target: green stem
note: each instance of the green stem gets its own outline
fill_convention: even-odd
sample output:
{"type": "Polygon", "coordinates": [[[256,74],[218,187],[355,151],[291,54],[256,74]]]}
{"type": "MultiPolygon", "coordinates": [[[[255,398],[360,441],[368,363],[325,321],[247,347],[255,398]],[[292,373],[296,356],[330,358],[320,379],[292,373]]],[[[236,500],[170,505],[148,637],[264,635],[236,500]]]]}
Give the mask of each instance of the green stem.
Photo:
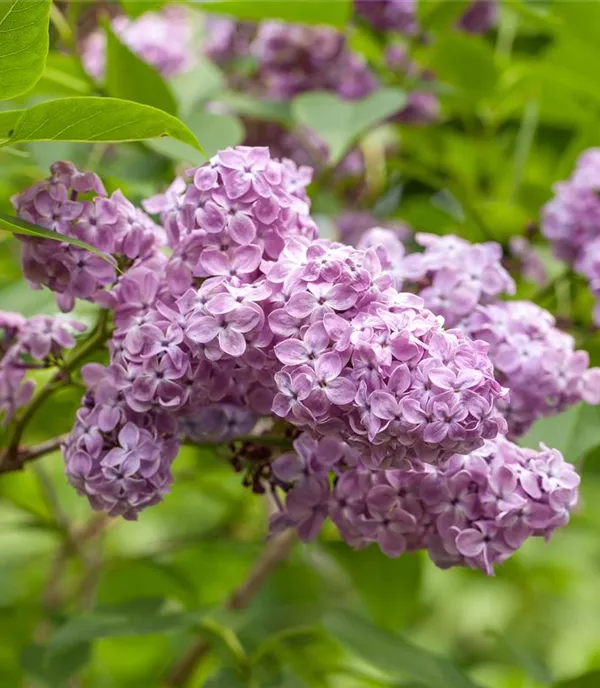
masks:
{"type": "Polygon", "coordinates": [[[109,337],[108,318],[108,311],[102,311],[95,327],[84,342],[65,362],[55,374],[39,391],[27,406],[19,419],[15,424],[7,450],[2,458],[2,462],[16,463],[18,461],[19,447],[24,433],[28,424],[47,399],[59,389],[65,385],[65,375],[67,379],[73,371],[92,353],[101,347],[109,337]]]}
{"type": "Polygon", "coordinates": [[[539,108],[539,104],[537,100],[531,100],[526,104],[517,137],[515,151],[513,166],[513,177],[510,198],[516,200],[519,189],[521,185],[525,169],[532,146],[538,124],[539,108]]]}

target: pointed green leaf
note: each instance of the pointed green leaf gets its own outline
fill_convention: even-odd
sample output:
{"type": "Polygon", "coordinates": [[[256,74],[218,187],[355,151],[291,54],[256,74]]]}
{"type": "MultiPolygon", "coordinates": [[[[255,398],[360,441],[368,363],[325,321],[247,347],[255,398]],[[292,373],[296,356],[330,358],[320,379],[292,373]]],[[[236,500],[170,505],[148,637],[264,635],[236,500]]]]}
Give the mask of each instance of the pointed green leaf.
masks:
{"type": "Polygon", "coordinates": [[[92,97],[73,97],[44,102],[22,111],[8,142],[13,143],[28,141],[50,141],[59,140],[81,142],[105,142],[110,143],[143,140],[156,137],[169,136],[188,144],[201,151],[202,147],[192,132],[178,119],[167,113],[147,105],[114,98],[92,97]]]}
{"type": "Polygon", "coordinates": [[[141,59],[124,44],[111,28],[107,22],[104,26],[107,40],[105,88],[109,96],[120,98],[145,104],[159,109],[174,115],[177,114],[177,104],[170,88],[156,69],[141,59]]]}
{"type": "Polygon", "coordinates": [[[89,251],[106,261],[115,267],[115,262],[112,256],[103,253],[94,247],[84,242],[72,237],[67,236],[27,222],[21,219],[0,214],[0,229],[14,234],[38,237],[69,244],[89,251]]]}
{"type": "Polygon", "coordinates": [[[26,92],[34,86],[43,73],[49,46],[49,24],[50,0],[9,0],[0,4],[0,99],[7,100],[26,92]]]}
{"type": "Polygon", "coordinates": [[[402,109],[406,102],[406,95],[401,89],[383,88],[360,101],[352,102],[344,101],[334,94],[323,92],[312,92],[301,95],[294,99],[292,109],[295,121],[299,124],[305,126],[319,134],[329,148],[331,165],[337,164],[359,136],[381,121],[402,109]]]}
{"type": "Polygon", "coordinates": [[[192,627],[202,618],[205,612],[175,613],[144,613],[126,608],[120,610],[116,609],[92,612],[71,617],[65,624],[56,631],[50,643],[50,651],[53,653],[83,642],[102,638],[139,636],[177,631],[192,627]]]}
{"type": "Polygon", "coordinates": [[[478,688],[475,684],[457,667],[448,660],[409,643],[400,636],[388,633],[360,618],[344,611],[326,615],[324,622],[325,629],[349,650],[381,670],[394,676],[407,677],[429,688],[478,688]]]}
{"type": "Polygon", "coordinates": [[[406,555],[396,559],[385,556],[377,547],[368,547],[358,551],[353,551],[340,541],[327,544],[327,550],[335,559],[349,577],[354,588],[377,625],[390,630],[399,630],[413,620],[419,605],[423,560],[416,554],[406,555]],[[396,585],[394,594],[390,596],[387,584],[390,580],[394,580],[396,585]]]}

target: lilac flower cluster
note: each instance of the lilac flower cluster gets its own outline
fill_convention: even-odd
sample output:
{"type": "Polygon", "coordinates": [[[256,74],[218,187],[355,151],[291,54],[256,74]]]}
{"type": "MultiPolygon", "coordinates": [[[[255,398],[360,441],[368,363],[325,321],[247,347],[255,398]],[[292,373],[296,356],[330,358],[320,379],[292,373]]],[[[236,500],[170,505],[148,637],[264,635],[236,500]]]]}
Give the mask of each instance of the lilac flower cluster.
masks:
{"type": "MultiPolygon", "coordinates": [[[[193,42],[197,28],[193,20],[192,13],[177,5],[168,5],[159,12],[147,12],[133,20],[125,16],[117,16],[111,22],[111,28],[128,47],[143,60],[156,68],[165,77],[181,74],[191,68],[196,60],[193,46],[193,42]]],[[[103,79],[106,67],[106,36],[104,31],[97,30],[87,36],[81,47],[81,55],[83,66],[90,75],[98,80],[103,79]]]]}
{"type": "Polygon", "coordinates": [[[417,34],[418,26],[416,15],[416,0],[355,0],[355,9],[358,15],[365,19],[373,28],[379,31],[396,31],[408,35],[417,34]]]}
{"type": "Polygon", "coordinates": [[[444,317],[446,326],[454,327],[476,310],[477,306],[491,303],[503,294],[513,294],[515,290],[514,282],[501,263],[502,255],[502,248],[494,242],[482,244],[473,244],[453,235],[440,236],[418,233],[415,240],[426,250],[420,253],[413,253],[406,257],[402,267],[406,280],[416,286],[427,307],[435,313],[444,317]]]}
{"type": "MultiPolygon", "coordinates": [[[[376,30],[399,32],[406,35],[415,35],[419,29],[416,14],[417,5],[416,0],[355,0],[356,13],[363,18],[376,30]]],[[[497,5],[496,0],[474,0],[459,19],[458,28],[469,33],[485,33],[497,22],[497,5]]]]}
{"type": "MultiPolygon", "coordinates": [[[[247,455],[258,463],[244,482],[257,492],[265,489],[264,481],[287,493],[285,508],[273,519],[273,530],[294,525],[306,540],[315,536],[328,515],[349,544],[359,548],[375,541],[390,556],[425,547],[438,565],[471,565],[489,573],[529,536],[547,535],[566,522],[577,497],[578,477],[556,451],[522,451],[502,438],[514,416],[503,381],[487,355],[520,343],[516,334],[500,342],[484,317],[496,306],[486,305],[512,285],[493,246],[472,247],[459,239],[418,236],[426,251],[406,258],[399,234],[379,227],[365,233],[356,248],[318,238],[306,192],[312,170],[272,158],[267,148],[242,146],[222,151],[143,205],[147,211],[160,215],[169,254],[157,250],[154,243],[140,256],[128,258],[123,274],[112,281],[105,304],[112,309],[113,325],[109,365],[88,364],[82,371],[88,389],[64,450],[68,480],[95,508],[133,520],[142,509],[159,501],[171,486],[171,467],[183,435],[197,442],[226,442],[249,433],[261,416],[288,421],[286,437],[302,432],[291,453],[265,465],[262,450],[247,455]],[[447,330],[419,295],[398,291],[404,279],[434,282],[447,269],[452,291],[470,290],[476,295],[460,313],[485,341],[473,341],[460,330],[447,330]],[[458,260],[482,269],[476,275],[459,275],[458,260]]],[[[53,179],[19,198],[19,207],[34,216],[37,197],[62,183],[68,195],[98,190],[99,181],[62,164],[53,168],[53,179]],[[66,183],[54,178],[66,169],[66,183]]],[[[581,354],[564,355],[564,403],[572,403],[568,371],[581,370],[581,354]]],[[[20,319],[5,318],[3,347],[22,337],[20,319]]],[[[593,373],[577,376],[577,392],[589,400],[598,386],[593,373]]],[[[59,192],[62,203],[114,204],[102,194],[84,202],[59,192]]],[[[117,256],[128,232],[113,238],[117,256]]],[[[78,223],[69,218],[64,227],[72,232],[78,223]]],[[[560,347],[552,341],[548,362],[560,347]]],[[[506,384],[518,384],[505,369],[506,384]]],[[[60,282],[40,281],[58,290],[60,282]]],[[[231,463],[238,470],[244,454],[231,463]]]]}
{"type": "Polygon", "coordinates": [[[322,240],[313,243],[298,239],[288,242],[278,261],[267,272],[268,282],[289,287],[281,314],[293,322],[295,330],[285,331],[286,339],[274,345],[274,353],[284,368],[274,376],[279,392],[273,402],[273,411],[296,426],[318,436],[336,435],[361,450],[362,460],[369,466],[397,466],[407,457],[438,463],[454,453],[467,453],[506,430],[506,423],[493,406],[506,392],[493,378],[493,369],[486,355],[487,345],[469,340],[459,332],[442,330],[441,320],[424,308],[422,298],[396,291],[390,276],[383,271],[375,249],[361,250],[322,240]]]}
{"type": "Polygon", "coordinates": [[[555,185],[555,197],[543,208],[541,226],[542,234],[550,241],[557,257],[570,263],[589,280],[591,290],[597,300],[594,316],[596,324],[600,324],[600,149],[594,148],[586,151],[579,158],[574,172],[570,179],[555,185]]]}
{"type": "Polygon", "coordinates": [[[577,502],[579,478],[572,465],[565,462],[561,454],[542,445],[540,452],[521,448],[500,436],[467,455],[455,455],[440,467],[414,461],[396,469],[372,470],[363,466],[356,451],[330,437],[318,441],[304,434],[294,444],[295,453],[282,455],[273,463],[273,472],[278,485],[287,491],[285,507],[272,518],[272,531],[294,526],[302,539],[309,541],[316,536],[326,518],[330,517],[347,543],[358,549],[375,542],[386,555],[396,557],[407,551],[427,550],[433,561],[442,568],[460,565],[480,569],[491,576],[495,564],[503,562],[530,537],[550,537],[555,530],[568,522],[570,513],[577,502]],[[332,488],[328,477],[332,471],[336,476],[332,488]]]}
{"type": "Polygon", "coordinates": [[[90,363],[81,370],[88,388],[73,429],[63,450],[69,482],[82,495],[86,496],[94,509],[104,511],[113,516],[119,515],[133,521],[141,509],[159,502],[168,490],[172,479],[170,467],[178,452],[177,423],[174,416],[150,410],[136,412],[126,404],[120,380],[113,369],[90,363]]]}
{"type": "Polygon", "coordinates": [[[497,23],[498,15],[498,11],[497,0],[474,0],[463,14],[459,21],[458,26],[461,30],[469,33],[478,34],[486,33],[489,30],[497,23]]]}
{"type": "Polygon", "coordinates": [[[74,347],[76,342],[74,334],[84,331],[86,326],[76,322],[53,317],[40,315],[27,319],[17,313],[0,312],[0,416],[3,424],[7,424],[19,409],[27,404],[31,398],[35,389],[35,382],[27,377],[28,371],[50,367],[61,361],[65,351],[74,347]]]}
{"type": "Polygon", "coordinates": [[[258,74],[267,96],[277,100],[284,100],[310,90],[322,90],[331,91],[348,100],[361,99],[374,90],[377,82],[362,57],[347,48],[343,34],[326,27],[310,27],[273,21],[260,23],[250,49],[259,62],[258,74]]]}
{"type": "MultiPolygon", "coordinates": [[[[29,222],[64,235],[84,241],[101,251],[120,259],[123,266],[147,260],[160,245],[163,232],[148,216],[134,206],[117,190],[109,198],[99,177],[92,173],[81,173],[72,163],[58,162],[51,167],[51,175],[47,180],[37,183],[11,199],[18,216],[29,222]]],[[[23,236],[22,266],[24,275],[35,289],[45,285],[56,293],[58,306],[64,311],[72,310],[76,298],[85,299],[107,306],[111,305],[110,288],[117,279],[116,262],[112,264],[87,250],[69,244],[23,236]]]]}
{"type": "Polygon", "coordinates": [[[496,372],[496,379],[510,390],[509,397],[498,402],[503,414],[507,420],[510,434],[515,437],[524,435],[536,419],[561,412],[569,406],[584,401],[591,404],[600,404],[600,368],[589,368],[589,357],[586,351],[576,350],[573,337],[555,327],[555,321],[551,314],[531,302],[525,301],[507,301],[489,305],[480,309],[464,322],[462,326],[469,336],[486,341],[490,344],[489,354],[496,372]]]}

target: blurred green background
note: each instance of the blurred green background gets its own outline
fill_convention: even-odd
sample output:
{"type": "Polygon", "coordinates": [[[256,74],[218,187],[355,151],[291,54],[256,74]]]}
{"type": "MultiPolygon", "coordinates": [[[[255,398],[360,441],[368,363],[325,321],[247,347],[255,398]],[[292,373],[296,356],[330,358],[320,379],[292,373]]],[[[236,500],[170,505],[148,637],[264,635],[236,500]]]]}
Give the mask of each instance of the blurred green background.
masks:
{"type": "MultiPolygon", "coordinates": [[[[240,479],[216,453],[187,446],[176,461],[173,494],[132,523],[101,518],[66,483],[59,453],[0,478],[0,687],[145,688],[174,685],[172,667],[200,637],[205,647],[188,686],[284,688],[372,688],[383,686],[442,688],[596,688],[600,681],[600,410],[579,406],[557,418],[539,422],[524,443],[533,447],[541,440],[559,449],[584,472],[580,506],[574,520],[548,543],[530,541],[491,578],[470,570],[437,570],[426,557],[412,554],[389,560],[373,547],[354,553],[328,528],[313,545],[294,543],[287,559],[272,572],[245,610],[231,611],[226,602],[265,550],[267,505],[241,487],[240,479]]],[[[402,219],[419,231],[454,233],[474,241],[493,239],[507,246],[511,237],[524,235],[552,194],[552,184],[569,175],[579,153],[600,141],[600,2],[502,2],[498,26],[483,37],[456,33],[453,24],[466,3],[430,1],[420,3],[421,22],[433,40],[409,46],[413,57],[437,76],[431,86],[442,101],[440,122],[423,128],[389,124],[359,132],[370,184],[361,209],[374,209],[380,219],[402,219]],[[379,154],[384,140],[389,154],[379,154]]],[[[45,176],[49,163],[63,158],[99,172],[110,190],[120,188],[135,202],[166,186],[180,161],[197,162],[186,148],[165,140],[158,146],[132,143],[114,146],[42,142],[0,150],[0,210],[10,212],[9,196],[45,176]]],[[[172,84],[181,112],[206,148],[236,145],[244,136],[244,115],[266,116],[270,105],[251,98],[233,98],[223,74],[211,64],[201,63],[183,85],[172,84]],[[203,110],[207,100],[227,102],[234,113],[219,119],[203,110]]],[[[551,275],[546,289],[520,279],[519,296],[531,298],[569,322],[580,345],[600,364],[600,338],[590,329],[592,298],[536,237],[534,247],[551,275]]],[[[31,290],[20,277],[18,241],[0,232],[0,309],[31,314],[56,311],[51,293],[31,290]]],[[[63,95],[85,95],[91,92],[54,28],[47,72],[33,91],[4,109],[63,95]]],[[[70,430],[80,393],[66,389],[38,412],[26,438],[33,443],[70,430]]],[[[310,191],[319,222],[329,230],[350,201],[343,184],[324,171],[310,191]]],[[[384,70],[383,45],[365,27],[349,19],[342,29],[390,87],[411,89],[398,75],[384,70]]],[[[277,115],[292,129],[298,125],[297,107],[283,105],[277,115]]],[[[94,322],[94,307],[84,304],[75,311],[79,320],[94,322]]],[[[277,3],[261,3],[267,16],[277,3]]]]}

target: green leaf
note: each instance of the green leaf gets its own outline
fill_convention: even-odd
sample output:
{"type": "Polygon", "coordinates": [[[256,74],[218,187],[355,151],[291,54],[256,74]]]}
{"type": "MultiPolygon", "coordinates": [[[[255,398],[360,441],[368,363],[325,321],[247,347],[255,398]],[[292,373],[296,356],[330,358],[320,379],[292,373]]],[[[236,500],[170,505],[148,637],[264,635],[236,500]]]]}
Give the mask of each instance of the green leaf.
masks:
{"type": "Polygon", "coordinates": [[[419,595],[422,579],[422,561],[418,555],[405,555],[398,559],[387,558],[377,547],[369,547],[356,551],[351,550],[344,542],[327,544],[327,550],[343,568],[351,580],[355,589],[364,602],[373,620],[377,625],[390,630],[398,630],[409,623],[413,618],[419,606],[419,595]],[[394,595],[389,594],[389,580],[394,580],[394,595]]]}
{"type": "Polygon", "coordinates": [[[0,96],[2,100],[8,100],[31,89],[40,78],[44,70],[49,44],[49,24],[50,0],[9,0],[0,4],[0,83],[0,96]]]}
{"type": "MultiPolygon", "coordinates": [[[[203,139],[206,143],[206,156],[211,157],[218,151],[230,146],[235,147],[244,140],[244,129],[241,123],[237,118],[225,115],[218,115],[198,110],[184,120],[192,132],[202,132],[203,139]]],[[[206,157],[195,149],[178,141],[165,139],[153,139],[147,143],[153,150],[179,162],[188,162],[194,165],[200,165],[206,163],[206,157]]]]}
{"type": "Polygon", "coordinates": [[[120,0],[121,5],[126,14],[133,18],[138,17],[146,12],[160,10],[164,5],[167,0],[120,0]]]}
{"type": "Polygon", "coordinates": [[[315,24],[319,25],[323,24],[343,28],[349,20],[352,12],[352,4],[350,0],[338,0],[327,2],[320,0],[288,0],[281,2],[270,0],[211,0],[193,3],[204,11],[233,16],[242,20],[260,21],[264,19],[278,19],[293,23],[315,24]]]}
{"type": "Polygon", "coordinates": [[[107,22],[104,27],[107,39],[105,88],[109,96],[142,103],[159,109],[174,115],[177,115],[177,104],[174,96],[169,87],[157,70],[146,62],[141,59],[127,47],[113,31],[107,22]]]}
{"type": "Polygon", "coordinates": [[[303,94],[293,100],[292,109],[296,123],[306,126],[320,135],[329,147],[331,165],[337,164],[359,136],[381,121],[402,109],[406,102],[406,94],[400,89],[384,88],[362,100],[355,102],[347,102],[330,93],[322,92],[314,92],[303,94]]]}
{"type": "Polygon", "coordinates": [[[31,91],[26,96],[39,95],[64,96],[66,97],[91,94],[93,85],[91,79],[86,79],[81,66],[73,56],[54,52],[50,52],[47,57],[45,69],[40,79],[31,91]]]}
{"type": "Polygon", "coordinates": [[[68,679],[74,675],[86,665],[91,660],[91,648],[89,643],[76,643],[62,651],[50,653],[46,647],[34,644],[27,646],[21,654],[21,663],[26,673],[37,679],[50,688],[55,688],[65,686],[68,679]]]}
{"type": "Polygon", "coordinates": [[[596,670],[582,675],[572,679],[565,680],[555,684],[553,688],[597,688],[600,684],[600,670],[596,670]]]}
{"type": "Polygon", "coordinates": [[[22,114],[22,111],[18,110],[11,110],[9,111],[0,112],[0,146],[6,141],[10,139],[13,130],[22,114]]]}
{"type": "Polygon", "coordinates": [[[170,82],[171,87],[179,106],[180,115],[184,116],[189,113],[196,104],[213,97],[225,88],[226,80],[225,76],[219,68],[207,59],[200,59],[193,68],[173,78],[170,82]]]}
{"type": "Polygon", "coordinates": [[[498,80],[498,70],[495,64],[492,50],[481,38],[457,33],[447,33],[439,38],[433,51],[432,65],[438,77],[454,88],[459,94],[472,100],[476,100],[491,95],[495,90],[498,80]]]}
{"type": "Polygon", "coordinates": [[[202,147],[189,129],[177,118],[153,107],[120,99],[97,97],[74,97],[54,100],[42,103],[21,111],[21,115],[8,142],[13,143],[27,141],[49,141],[58,140],[82,142],[111,142],[135,141],[164,136],[168,136],[184,142],[201,151],[202,147]]]}
{"type": "Polygon", "coordinates": [[[286,125],[290,125],[292,121],[291,111],[289,103],[281,101],[273,101],[263,100],[244,93],[229,91],[222,93],[219,97],[219,101],[238,114],[251,118],[261,120],[274,121],[286,125]]]}
{"type": "MultiPolygon", "coordinates": [[[[348,649],[381,670],[399,678],[407,677],[431,688],[477,688],[475,684],[457,667],[447,660],[409,643],[400,636],[389,633],[351,614],[342,611],[326,615],[324,622],[325,629],[330,633],[348,649]]],[[[395,593],[387,585],[390,596],[395,593]]]]}
{"type": "Polygon", "coordinates": [[[67,236],[27,222],[21,219],[0,214],[0,230],[6,231],[18,235],[33,236],[69,244],[89,251],[114,266],[116,265],[112,256],[103,253],[94,247],[82,241],[72,237],[67,236]]]}
{"type": "Polygon", "coordinates": [[[431,30],[442,29],[446,30],[452,25],[454,25],[469,6],[471,0],[455,0],[451,3],[446,0],[435,0],[428,2],[420,2],[417,6],[417,12],[422,30],[431,30]]]}
{"type": "Polygon", "coordinates": [[[102,610],[72,617],[61,627],[57,630],[50,642],[50,650],[54,653],[82,642],[103,638],[138,636],[176,631],[192,627],[202,618],[205,612],[175,613],[167,613],[163,614],[147,613],[125,607],[124,609],[102,610]]]}
{"type": "Polygon", "coordinates": [[[566,411],[556,416],[541,419],[537,421],[529,432],[519,443],[523,446],[539,450],[540,441],[552,448],[557,449],[562,453],[567,461],[575,463],[579,461],[592,449],[600,444],[600,436],[598,432],[598,426],[600,422],[600,407],[590,406],[582,403],[576,406],[571,407],[566,411]]]}

